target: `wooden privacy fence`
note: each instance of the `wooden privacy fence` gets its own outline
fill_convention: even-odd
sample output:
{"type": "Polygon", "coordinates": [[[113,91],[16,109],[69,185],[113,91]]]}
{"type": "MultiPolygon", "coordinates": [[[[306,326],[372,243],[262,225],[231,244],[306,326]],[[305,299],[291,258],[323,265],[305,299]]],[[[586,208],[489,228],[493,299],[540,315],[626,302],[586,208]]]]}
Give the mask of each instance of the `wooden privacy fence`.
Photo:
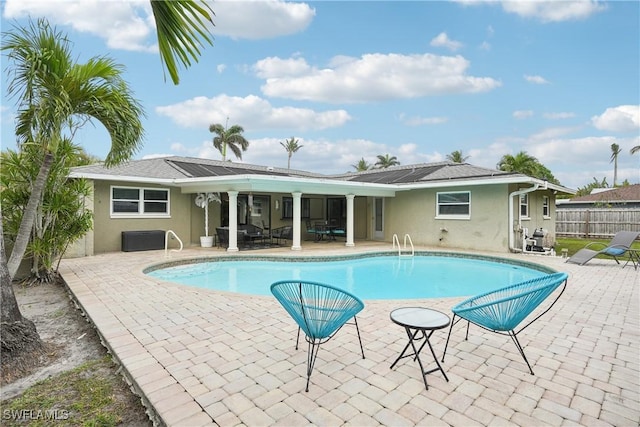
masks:
{"type": "Polygon", "coordinates": [[[556,236],[595,238],[610,238],[617,232],[622,230],[635,231],[640,232],[640,209],[615,209],[604,208],[600,209],[556,209],[556,236]]]}

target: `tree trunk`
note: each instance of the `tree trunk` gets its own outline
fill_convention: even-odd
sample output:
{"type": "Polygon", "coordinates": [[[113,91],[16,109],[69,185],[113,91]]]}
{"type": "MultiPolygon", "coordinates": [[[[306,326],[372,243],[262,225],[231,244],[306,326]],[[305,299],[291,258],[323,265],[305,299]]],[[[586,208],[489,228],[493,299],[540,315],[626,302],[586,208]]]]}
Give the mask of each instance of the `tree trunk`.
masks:
{"type": "Polygon", "coordinates": [[[15,357],[22,353],[42,348],[42,342],[33,322],[23,317],[19,309],[13,290],[11,278],[7,264],[6,259],[2,222],[0,219],[0,345],[0,353],[2,361],[15,357]]]}
{"type": "Polygon", "coordinates": [[[33,186],[29,200],[25,209],[12,252],[7,264],[10,279],[14,277],[21,263],[28,244],[38,208],[53,161],[53,154],[47,150],[37,177],[33,186]]]}

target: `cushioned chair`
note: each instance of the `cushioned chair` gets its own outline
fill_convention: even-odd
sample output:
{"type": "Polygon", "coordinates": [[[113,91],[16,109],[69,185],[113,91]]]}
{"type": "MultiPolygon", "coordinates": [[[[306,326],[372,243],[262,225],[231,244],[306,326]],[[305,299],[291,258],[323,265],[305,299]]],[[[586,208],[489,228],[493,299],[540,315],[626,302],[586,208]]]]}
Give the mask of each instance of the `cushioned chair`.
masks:
{"type": "Polygon", "coordinates": [[[332,338],[349,320],[353,319],[356,329],[363,359],[364,353],[356,316],[364,307],[364,303],[358,298],[350,293],[330,285],[314,282],[296,280],[294,281],[279,281],[271,285],[271,292],[298,325],[298,335],[296,341],[296,350],[298,346],[299,338],[301,328],[305,335],[308,345],[306,392],[309,388],[309,381],[317,356],[319,346],[332,338]]]}
{"type": "Polygon", "coordinates": [[[618,231],[608,245],[601,242],[591,242],[577,252],[571,257],[566,262],[582,265],[586,264],[587,262],[598,255],[607,255],[613,257],[616,262],[620,264],[618,257],[626,253],[640,233],[632,231],[618,231]]]}
{"type": "Polygon", "coordinates": [[[566,288],[568,275],[564,273],[554,273],[488,292],[470,298],[458,304],[452,308],[454,314],[445,346],[442,362],[444,359],[453,327],[461,320],[467,320],[466,340],[468,339],[469,325],[472,323],[488,331],[510,336],[527,365],[532,375],[534,374],[530,364],[525,355],[523,347],[516,336],[548,311],[560,297],[566,288]],[[518,326],[542,304],[560,285],[563,285],[562,289],[548,307],[521,327],[518,326]]]}

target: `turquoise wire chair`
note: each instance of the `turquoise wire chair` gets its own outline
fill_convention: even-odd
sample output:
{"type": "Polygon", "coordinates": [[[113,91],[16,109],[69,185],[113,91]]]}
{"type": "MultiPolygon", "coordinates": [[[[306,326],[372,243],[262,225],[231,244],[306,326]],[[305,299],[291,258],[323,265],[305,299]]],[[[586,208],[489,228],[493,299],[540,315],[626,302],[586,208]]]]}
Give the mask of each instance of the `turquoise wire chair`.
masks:
{"type": "Polygon", "coordinates": [[[304,332],[308,347],[306,392],[308,391],[310,378],[317,356],[319,346],[333,337],[349,320],[353,318],[359,341],[363,359],[365,358],[356,316],[364,307],[364,303],[360,299],[346,291],[330,285],[308,281],[294,280],[274,282],[271,286],[271,292],[298,325],[298,333],[296,341],[296,349],[298,349],[300,330],[304,332]]]}
{"type": "Polygon", "coordinates": [[[454,325],[463,320],[467,320],[467,327],[465,340],[468,339],[469,325],[472,323],[488,331],[510,336],[527,365],[532,375],[534,374],[530,364],[525,355],[523,347],[516,336],[548,311],[558,300],[566,288],[568,275],[564,273],[555,273],[546,275],[475,296],[463,301],[452,308],[454,314],[445,346],[442,361],[443,363],[454,325]],[[516,331],[519,325],[535,310],[563,283],[563,288],[547,308],[516,331]]]}

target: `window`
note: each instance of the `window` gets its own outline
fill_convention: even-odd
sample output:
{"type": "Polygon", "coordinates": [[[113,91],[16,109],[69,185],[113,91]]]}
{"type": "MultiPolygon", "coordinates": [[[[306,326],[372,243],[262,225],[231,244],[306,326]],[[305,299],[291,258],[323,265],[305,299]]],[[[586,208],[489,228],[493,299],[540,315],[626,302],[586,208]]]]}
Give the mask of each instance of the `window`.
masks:
{"type": "Polygon", "coordinates": [[[521,195],[520,196],[520,216],[523,218],[529,218],[529,207],[528,194],[523,194],[521,195]]]}
{"type": "Polygon", "coordinates": [[[282,219],[292,219],[293,217],[293,199],[290,197],[283,197],[282,200],[282,219]]]}
{"type": "Polygon", "coordinates": [[[165,217],[169,216],[169,190],[165,189],[151,188],[119,187],[111,187],[111,215],[115,217],[134,217],[138,216],[155,217],[165,217]]]}
{"type": "MultiPolygon", "coordinates": [[[[282,219],[293,219],[293,197],[282,197],[282,219]]],[[[301,200],[301,218],[312,218],[311,206],[311,202],[309,198],[304,198],[304,196],[301,200]]]]}
{"type": "Polygon", "coordinates": [[[550,213],[550,200],[548,196],[543,196],[543,217],[548,218],[551,216],[550,213]]]}
{"type": "Polygon", "coordinates": [[[466,191],[467,192],[458,192],[436,193],[437,200],[436,207],[437,210],[436,217],[443,217],[457,219],[470,219],[470,192],[466,191]]]}

